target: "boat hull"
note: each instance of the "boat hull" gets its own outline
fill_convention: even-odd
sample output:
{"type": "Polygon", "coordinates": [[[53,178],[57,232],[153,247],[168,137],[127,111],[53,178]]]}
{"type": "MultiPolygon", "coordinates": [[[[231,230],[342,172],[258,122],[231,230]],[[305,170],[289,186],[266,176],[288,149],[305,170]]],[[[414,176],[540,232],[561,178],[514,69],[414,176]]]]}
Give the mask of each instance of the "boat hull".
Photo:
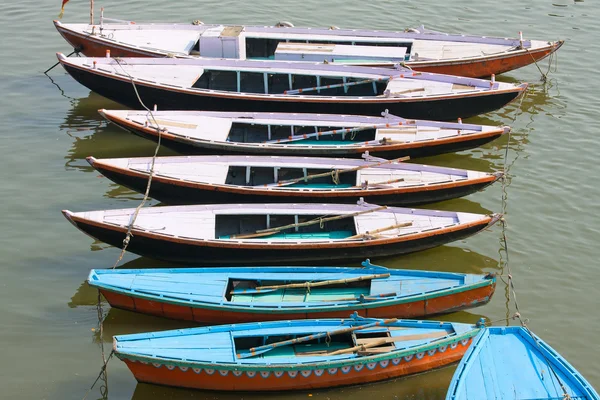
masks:
{"type": "MultiPolygon", "coordinates": [[[[439,61],[407,61],[406,65],[418,71],[478,78],[488,77],[494,74],[500,74],[532,64],[545,58],[556,51],[562,46],[563,42],[559,41],[534,50],[517,50],[497,55],[484,56],[465,60],[439,61]]],[[[103,57],[106,53],[109,49],[112,57],[164,57],[164,54],[139,48],[127,46],[90,35],[83,35],[68,29],[61,25],[55,24],[58,31],[70,45],[88,57],[103,57]]],[[[388,63],[377,65],[380,66],[394,66],[388,63]]]]}
{"type": "MultiPolygon", "coordinates": [[[[149,196],[166,204],[188,204],[249,203],[330,202],[350,204],[355,204],[361,197],[369,203],[384,205],[416,205],[437,202],[464,196],[483,189],[495,181],[498,177],[492,176],[470,181],[461,181],[431,186],[422,186],[381,190],[332,191],[289,191],[285,192],[264,189],[260,190],[249,189],[242,187],[185,182],[177,179],[169,179],[159,176],[153,176],[149,196]]],[[[92,166],[112,181],[142,193],[146,191],[148,175],[130,170],[113,169],[106,165],[92,162],[92,166]]]]}
{"type": "MultiPolygon", "coordinates": [[[[496,216],[471,223],[448,228],[436,233],[428,232],[385,240],[364,241],[343,243],[337,242],[279,245],[275,246],[268,243],[251,245],[235,242],[223,242],[196,240],[156,234],[152,232],[133,229],[133,235],[126,250],[140,255],[173,262],[184,263],[188,265],[220,266],[235,265],[269,265],[282,264],[297,265],[317,261],[359,261],[370,258],[399,255],[428,249],[470,236],[484,229],[495,222],[500,217],[496,216]]],[[[83,232],[97,239],[116,247],[122,247],[126,231],[124,227],[90,221],[65,212],[67,219],[83,232]]]]}
{"type": "Polygon", "coordinates": [[[358,363],[338,368],[328,368],[326,363],[318,363],[316,368],[288,370],[275,367],[264,367],[249,371],[240,371],[224,369],[207,369],[152,363],[144,363],[127,358],[117,353],[118,357],[124,361],[138,382],[194,389],[222,391],[285,391],[327,388],[375,382],[405,376],[443,367],[459,361],[467,350],[473,339],[469,338],[449,346],[443,346],[409,356],[362,364],[358,363]]]}
{"type": "Polygon", "coordinates": [[[438,297],[431,297],[420,300],[382,307],[376,307],[358,304],[353,308],[344,308],[337,311],[320,312],[316,311],[292,312],[276,309],[260,312],[241,312],[227,309],[227,307],[211,308],[197,304],[190,306],[157,301],[115,292],[101,288],[100,291],[112,307],[165,318],[214,324],[303,319],[345,318],[352,312],[357,312],[364,317],[373,318],[385,318],[389,317],[408,318],[417,318],[458,311],[483,305],[490,301],[495,289],[495,283],[486,286],[438,297]]]}
{"type": "MultiPolygon", "coordinates": [[[[504,134],[505,130],[502,127],[496,130],[475,134],[463,135],[451,138],[400,144],[392,144],[383,146],[339,147],[326,149],[315,146],[308,148],[303,148],[291,146],[285,147],[280,147],[241,146],[237,143],[186,140],[180,137],[166,133],[162,133],[160,139],[162,145],[183,154],[223,155],[228,154],[253,155],[271,155],[294,156],[300,155],[326,157],[341,157],[360,158],[365,151],[375,156],[390,159],[406,156],[413,158],[432,156],[441,154],[466,150],[481,146],[498,138],[504,134]]],[[[138,136],[157,142],[158,136],[156,129],[142,126],[126,119],[117,119],[112,115],[102,113],[105,118],[122,128],[138,136]]]]}
{"type": "MultiPolygon", "coordinates": [[[[157,86],[150,83],[137,82],[136,87],[140,97],[147,106],[155,105],[162,110],[252,111],[275,112],[295,112],[347,114],[381,115],[385,108],[391,113],[405,118],[435,120],[455,120],[459,118],[466,118],[499,109],[515,99],[525,90],[526,85],[511,90],[478,92],[468,95],[434,99],[419,98],[411,99],[402,98],[395,101],[375,101],[367,99],[341,102],[337,100],[317,97],[292,99],[285,101],[258,96],[233,96],[227,93],[221,94],[206,92],[192,92],[181,89],[157,86]]],[[[89,68],[79,68],[72,65],[63,63],[63,67],[76,80],[96,93],[129,107],[139,108],[140,102],[130,79],[108,77],[89,68]]]]}

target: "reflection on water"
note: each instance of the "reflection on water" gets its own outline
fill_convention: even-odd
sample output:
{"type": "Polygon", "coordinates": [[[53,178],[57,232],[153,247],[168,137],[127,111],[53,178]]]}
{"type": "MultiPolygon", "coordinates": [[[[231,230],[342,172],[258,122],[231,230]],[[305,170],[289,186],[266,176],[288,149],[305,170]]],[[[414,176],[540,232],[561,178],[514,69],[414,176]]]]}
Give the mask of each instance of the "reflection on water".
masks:
{"type": "MultiPolygon", "coordinates": [[[[154,153],[155,146],[153,142],[140,138],[121,129],[114,125],[107,122],[97,111],[102,108],[109,109],[124,109],[121,105],[96,94],[90,91],[89,96],[70,100],[72,107],[65,115],[65,120],[60,125],[60,129],[73,138],[73,144],[66,157],[66,170],[74,169],[86,172],[94,172],[94,170],[84,159],[89,156],[100,158],[108,158],[150,156],[154,153]]],[[[161,149],[160,155],[171,155],[176,154],[168,149],[161,149]]]]}
{"type": "MultiPolygon", "coordinates": [[[[109,308],[109,305],[103,301],[103,308],[108,309],[103,322],[103,339],[104,343],[112,343],[112,337],[116,335],[120,335],[147,332],[156,331],[160,331],[200,326],[198,323],[174,320],[113,308],[109,308]]],[[[93,341],[99,344],[100,340],[99,328],[93,332],[93,341]]]]}

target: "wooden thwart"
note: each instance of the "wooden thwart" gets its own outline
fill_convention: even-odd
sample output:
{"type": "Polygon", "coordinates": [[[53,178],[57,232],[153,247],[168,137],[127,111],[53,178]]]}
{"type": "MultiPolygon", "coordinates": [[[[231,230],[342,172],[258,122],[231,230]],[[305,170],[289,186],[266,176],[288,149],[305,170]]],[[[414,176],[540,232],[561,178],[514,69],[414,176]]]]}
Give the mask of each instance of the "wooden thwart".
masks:
{"type": "Polygon", "coordinates": [[[278,227],[261,230],[257,230],[256,232],[248,234],[244,234],[234,235],[231,236],[232,239],[245,239],[266,236],[279,232],[283,230],[293,228],[313,225],[318,223],[322,223],[331,221],[343,219],[365,214],[384,210],[388,208],[387,206],[380,206],[375,208],[363,211],[332,217],[319,218],[304,222],[291,224],[286,225],[278,227]]]}

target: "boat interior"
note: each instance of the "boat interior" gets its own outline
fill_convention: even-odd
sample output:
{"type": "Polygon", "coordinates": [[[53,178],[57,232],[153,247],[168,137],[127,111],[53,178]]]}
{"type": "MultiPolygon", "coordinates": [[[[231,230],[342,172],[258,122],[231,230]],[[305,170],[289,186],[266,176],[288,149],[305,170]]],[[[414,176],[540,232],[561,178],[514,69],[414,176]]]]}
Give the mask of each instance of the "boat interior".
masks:
{"type": "MultiPolygon", "coordinates": [[[[289,302],[298,303],[332,301],[357,301],[368,296],[372,293],[372,279],[366,279],[361,281],[343,282],[334,282],[322,287],[286,287],[295,284],[305,284],[306,282],[298,281],[267,279],[250,279],[228,278],[225,299],[232,303],[251,303],[256,304],[289,302]],[[265,286],[276,288],[261,289],[265,286]]],[[[389,292],[390,296],[397,294],[389,292]]]]}
{"type": "MultiPolygon", "coordinates": [[[[275,359],[272,361],[277,362],[281,359],[292,359],[298,357],[314,357],[317,361],[319,356],[346,355],[368,356],[387,353],[393,351],[423,344],[429,341],[443,338],[451,333],[444,329],[418,329],[403,327],[386,326],[361,329],[356,331],[315,338],[307,341],[301,341],[294,344],[272,348],[265,352],[246,358],[246,360],[275,359]],[[363,348],[356,348],[362,344],[363,348]]],[[[304,329],[296,334],[293,329],[288,329],[288,334],[262,335],[240,335],[235,332],[233,337],[236,354],[249,353],[249,349],[304,337],[308,334],[304,329]]]]}
{"type": "MultiPolygon", "coordinates": [[[[274,141],[278,140],[285,141],[290,144],[306,145],[307,144],[315,145],[347,144],[354,142],[364,142],[376,139],[376,129],[367,129],[351,133],[343,133],[329,134],[298,140],[288,140],[296,136],[327,132],[331,132],[335,130],[343,131],[346,128],[342,126],[312,126],[290,125],[258,124],[247,122],[232,122],[231,128],[227,137],[227,141],[231,142],[252,143],[261,143],[267,141],[274,141]]],[[[410,132],[417,129],[412,127],[399,128],[405,131],[410,132]]]]}
{"type": "Polygon", "coordinates": [[[357,171],[337,174],[333,173],[331,169],[303,168],[270,167],[252,166],[229,166],[225,182],[225,184],[242,186],[257,186],[272,185],[278,182],[301,179],[300,181],[287,184],[284,185],[289,188],[320,188],[324,189],[337,188],[349,188],[357,185],[357,171]],[[327,174],[324,176],[303,180],[308,176],[327,174]]]}
{"type": "Polygon", "coordinates": [[[298,91],[312,95],[323,96],[373,96],[382,95],[387,87],[387,80],[379,81],[362,77],[347,77],[325,76],[297,73],[251,71],[224,69],[213,67],[203,69],[201,75],[193,84],[192,88],[245,93],[268,94],[283,94],[287,91],[298,91]]]}
{"type": "Polygon", "coordinates": [[[256,237],[263,239],[282,239],[287,240],[310,239],[326,240],[343,239],[356,235],[355,219],[350,217],[335,220],[323,221],[324,215],[299,215],[271,214],[263,215],[251,214],[247,215],[239,214],[216,214],[215,219],[215,238],[222,239],[233,239],[247,235],[252,235],[261,230],[278,228],[289,225],[297,225],[284,229],[279,229],[268,234],[260,234],[256,237]],[[296,226],[310,221],[311,224],[304,226],[296,226]]]}

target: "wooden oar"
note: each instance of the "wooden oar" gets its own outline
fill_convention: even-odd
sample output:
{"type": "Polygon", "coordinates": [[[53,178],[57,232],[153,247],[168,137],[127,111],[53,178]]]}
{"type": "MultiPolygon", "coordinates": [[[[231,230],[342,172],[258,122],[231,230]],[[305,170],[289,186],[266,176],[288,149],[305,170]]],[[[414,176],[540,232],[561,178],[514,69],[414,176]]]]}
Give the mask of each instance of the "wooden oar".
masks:
{"type": "MultiPolygon", "coordinates": [[[[400,341],[406,341],[422,339],[431,338],[438,338],[449,335],[447,332],[432,332],[432,333],[412,335],[384,338],[379,340],[375,340],[368,343],[363,343],[353,347],[345,349],[338,350],[327,354],[328,356],[352,353],[365,350],[366,349],[400,341]]],[[[395,348],[387,350],[390,351],[395,350],[395,348]]]]}
{"type": "Polygon", "coordinates": [[[363,169],[376,167],[384,165],[389,164],[406,161],[411,157],[407,156],[389,160],[385,160],[377,163],[364,165],[347,169],[336,169],[326,173],[321,173],[312,175],[308,175],[304,177],[287,180],[279,181],[275,183],[271,184],[266,184],[267,187],[272,186],[282,186],[292,184],[303,181],[306,181],[314,179],[333,175],[334,174],[339,174],[351,172],[355,172],[363,169]]]}
{"type": "Polygon", "coordinates": [[[335,135],[338,134],[344,134],[342,135],[373,129],[377,130],[380,129],[396,129],[397,126],[403,125],[403,121],[396,124],[388,124],[390,123],[376,125],[372,125],[349,128],[343,128],[334,130],[326,131],[319,131],[317,132],[299,135],[292,135],[285,138],[273,140],[266,141],[262,143],[266,144],[281,143],[287,143],[306,139],[315,137],[335,135]]]}
{"type": "Polygon", "coordinates": [[[338,84],[320,86],[289,90],[283,92],[284,95],[299,94],[309,91],[315,91],[333,88],[344,87],[348,87],[358,85],[371,83],[378,82],[382,82],[390,80],[393,77],[388,76],[386,77],[382,77],[374,79],[368,79],[359,81],[349,82],[338,84]]]}
{"type": "Polygon", "coordinates": [[[365,189],[369,187],[370,186],[378,186],[387,185],[393,183],[402,182],[406,179],[404,178],[399,178],[395,179],[391,179],[387,181],[379,182],[371,182],[365,181],[362,185],[358,186],[353,186],[353,188],[361,188],[365,189]]]}
{"type": "Polygon", "coordinates": [[[237,358],[246,358],[261,354],[279,347],[305,342],[324,337],[328,337],[341,334],[348,333],[355,331],[378,326],[382,326],[397,322],[398,318],[393,318],[391,319],[381,320],[371,323],[363,325],[339,329],[337,330],[322,332],[293,339],[277,342],[271,344],[250,348],[247,352],[237,353],[237,358]]]}
{"type": "Polygon", "coordinates": [[[285,225],[283,226],[255,231],[254,233],[233,235],[229,238],[234,239],[245,239],[266,236],[279,232],[286,229],[313,225],[318,223],[322,223],[337,220],[353,217],[365,214],[379,211],[384,210],[388,208],[387,206],[380,206],[368,210],[332,217],[319,218],[304,222],[285,225]]]}
{"type": "Polygon", "coordinates": [[[347,238],[348,240],[362,238],[369,235],[374,235],[378,233],[398,228],[411,226],[414,224],[411,222],[402,222],[404,223],[400,223],[393,225],[389,226],[380,228],[374,230],[368,231],[364,233],[355,235],[347,238]]]}
{"type": "Polygon", "coordinates": [[[255,288],[255,290],[274,289],[299,288],[310,288],[314,287],[327,286],[337,284],[342,284],[382,278],[386,278],[390,277],[390,273],[385,273],[383,274],[365,275],[360,277],[343,279],[323,281],[311,282],[296,283],[279,285],[267,286],[260,286],[255,288]]]}
{"type": "Polygon", "coordinates": [[[344,298],[333,299],[321,300],[324,301],[330,302],[349,301],[375,301],[380,300],[384,298],[397,296],[397,292],[392,292],[390,293],[385,293],[374,296],[366,296],[362,295],[358,297],[344,298]]]}
{"type": "MultiPolygon", "coordinates": [[[[397,95],[401,95],[409,93],[425,91],[425,88],[411,88],[413,89],[408,89],[397,92],[391,92],[388,94],[392,96],[397,95]]],[[[384,95],[385,97],[385,92],[384,95]]]]}

